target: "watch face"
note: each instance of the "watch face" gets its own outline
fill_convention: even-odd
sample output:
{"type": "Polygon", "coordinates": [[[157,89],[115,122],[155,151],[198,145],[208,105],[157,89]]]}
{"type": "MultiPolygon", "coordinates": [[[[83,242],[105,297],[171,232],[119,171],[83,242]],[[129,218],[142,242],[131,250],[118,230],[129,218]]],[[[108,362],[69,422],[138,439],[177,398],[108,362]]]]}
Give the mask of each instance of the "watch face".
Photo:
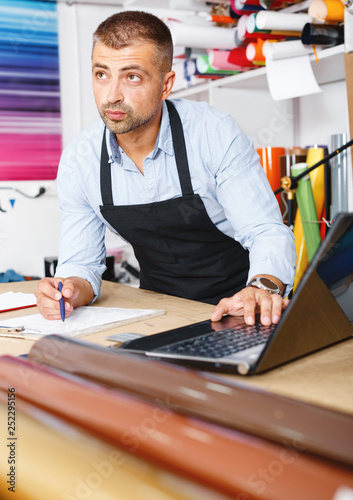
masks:
{"type": "Polygon", "coordinates": [[[279,289],[279,288],[275,283],[268,279],[261,277],[263,278],[259,278],[260,282],[269,289],[274,291],[278,291],[279,289]]]}

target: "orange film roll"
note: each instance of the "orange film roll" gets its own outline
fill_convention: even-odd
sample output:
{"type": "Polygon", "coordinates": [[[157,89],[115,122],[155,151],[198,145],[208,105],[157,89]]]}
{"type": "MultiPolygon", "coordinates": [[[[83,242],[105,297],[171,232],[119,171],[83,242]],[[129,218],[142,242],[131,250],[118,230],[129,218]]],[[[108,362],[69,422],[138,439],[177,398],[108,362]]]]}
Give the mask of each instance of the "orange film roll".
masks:
{"type": "Polygon", "coordinates": [[[325,0],[325,2],[327,9],[327,14],[325,20],[328,21],[336,21],[343,22],[344,20],[344,4],[340,1],[342,0],[325,0]]]}
{"type": "Polygon", "coordinates": [[[246,48],[246,56],[249,61],[265,61],[265,57],[263,51],[264,40],[260,39],[256,39],[258,40],[254,44],[254,42],[248,44],[246,48]]]}
{"type": "Polygon", "coordinates": [[[309,7],[308,12],[309,15],[314,18],[321,21],[342,22],[344,21],[344,4],[339,0],[313,0],[309,7]]]}
{"type": "MultiPolygon", "coordinates": [[[[258,153],[260,157],[260,161],[263,168],[270,183],[272,190],[274,191],[281,187],[280,162],[280,157],[285,154],[285,148],[279,147],[262,147],[257,149],[257,153],[258,153]]],[[[276,197],[280,206],[281,204],[281,197],[279,193],[276,197]]]]}

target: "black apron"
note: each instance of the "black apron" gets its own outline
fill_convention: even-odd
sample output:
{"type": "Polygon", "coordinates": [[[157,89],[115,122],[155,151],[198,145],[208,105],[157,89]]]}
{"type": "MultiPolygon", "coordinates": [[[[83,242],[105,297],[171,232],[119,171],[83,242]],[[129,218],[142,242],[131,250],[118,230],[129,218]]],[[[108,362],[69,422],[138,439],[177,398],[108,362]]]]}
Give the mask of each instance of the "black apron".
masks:
{"type": "Polygon", "coordinates": [[[131,244],[140,266],[140,287],[145,289],[209,303],[216,304],[221,298],[231,296],[245,286],[249,268],[249,253],[237,242],[220,231],[209,218],[202,200],[198,194],[194,194],[191,182],[183,130],[180,117],[171,101],[166,101],[168,108],[176,161],[182,193],[181,197],[153,203],[139,205],[113,206],[111,180],[111,171],[104,132],[103,136],[101,158],[101,192],[103,204],[100,208],[102,216],[121,236],[131,244]]]}

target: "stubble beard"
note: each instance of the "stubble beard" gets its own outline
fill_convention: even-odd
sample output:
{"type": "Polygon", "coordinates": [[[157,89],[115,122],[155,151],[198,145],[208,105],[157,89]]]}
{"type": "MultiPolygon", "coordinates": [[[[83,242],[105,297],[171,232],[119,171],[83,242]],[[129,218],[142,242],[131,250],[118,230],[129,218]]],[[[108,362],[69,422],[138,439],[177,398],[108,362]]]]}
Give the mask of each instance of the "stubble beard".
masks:
{"type": "Polygon", "coordinates": [[[131,107],[124,104],[119,104],[119,106],[111,104],[106,104],[102,106],[99,112],[102,119],[107,127],[112,133],[117,134],[124,134],[138,129],[143,130],[148,128],[149,124],[152,120],[158,111],[159,103],[158,103],[152,113],[146,116],[140,115],[133,111],[131,107]],[[109,109],[113,111],[120,111],[127,114],[122,120],[114,120],[110,119],[106,113],[106,109],[109,109]]]}

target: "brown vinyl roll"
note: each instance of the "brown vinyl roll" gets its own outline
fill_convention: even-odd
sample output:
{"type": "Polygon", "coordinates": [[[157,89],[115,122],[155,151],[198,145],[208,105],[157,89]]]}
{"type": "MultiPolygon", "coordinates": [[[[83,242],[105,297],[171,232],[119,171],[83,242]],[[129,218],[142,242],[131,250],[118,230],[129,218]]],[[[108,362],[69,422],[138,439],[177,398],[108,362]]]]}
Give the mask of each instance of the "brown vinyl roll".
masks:
{"type": "MultiPolygon", "coordinates": [[[[178,407],[172,411],[111,389],[70,376],[65,377],[46,368],[35,365],[29,361],[4,355],[0,360],[0,390],[7,392],[8,387],[16,386],[16,398],[23,399],[51,413],[80,426],[116,446],[225,494],[236,498],[243,494],[248,499],[295,500],[306,497],[310,490],[310,500],[331,500],[341,484],[353,487],[352,467],[340,467],[334,463],[310,456],[299,446],[291,448],[286,440],[280,445],[177,413],[178,407]]],[[[300,434],[293,433],[288,437],[293,443],[300,434]]],[[[233,399],[233,406],[239,403],[233,399]]],[[[200,392],[199,398],[206,397],[200,392]]],[[[314,425],[320,426],[315,419],[314,425]]],[[[272,406],[272,411],[278,410],[272,406]]]]}
{"type": "Polygon", "coordinates": [[[247,386],[239,380],[227,382],[212,375],[174,365],[99,347],[89,343],[59,336],[47,336],[35,343],[29,354],[29,359],[41,364],[58,368],[68,373],[80,376],[143,398],[157,404],[161,404],[170,409],[176,409],[180,412],[261,437],[280,443],[295,435],[297,444],[304,449],[343,463],[353,465],[353,418],[348,415],[291,399],[247,386]],[[280,422],[274,409],[281,414],[280,422]]]}

